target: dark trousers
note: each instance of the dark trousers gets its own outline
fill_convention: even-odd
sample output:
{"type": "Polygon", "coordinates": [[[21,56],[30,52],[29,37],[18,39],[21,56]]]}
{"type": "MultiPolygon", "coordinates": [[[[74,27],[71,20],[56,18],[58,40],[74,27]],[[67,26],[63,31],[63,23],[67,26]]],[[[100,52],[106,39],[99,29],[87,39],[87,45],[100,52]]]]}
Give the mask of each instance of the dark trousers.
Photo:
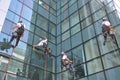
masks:
{"type": "Polygon", "coordinates": [[[48,45],[45,43],[43,43],[43,48],[47,48],[48,45]]]}
{"type": "Polygon", "coordinates": [[[9,43],[11,43],[16,37],[16,43],[14,47],[16,47],[18,44],[21,36],[17,36],[13,35],[12,36],[9,43]]]}
{"type": "Polygon", "coordinates": [[[111,34],[110,33],[109,31],[107,31],[103,32],[104,36],[103,34],[104,37],[105,42],[107,40],[107,36],[111,34]]]}

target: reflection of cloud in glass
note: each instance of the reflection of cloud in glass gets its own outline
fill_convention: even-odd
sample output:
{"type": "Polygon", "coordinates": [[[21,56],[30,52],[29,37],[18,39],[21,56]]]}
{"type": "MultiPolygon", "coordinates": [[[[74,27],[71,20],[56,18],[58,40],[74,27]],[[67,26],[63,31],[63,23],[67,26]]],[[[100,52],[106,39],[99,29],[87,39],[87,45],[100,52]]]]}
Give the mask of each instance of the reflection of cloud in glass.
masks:
{"type": "Polygon", "coordinates": [[[39,4],[42,4],[42,1],[39,1],[39,4]]]}
{"type": "Polygon", "coordinates": [[[115,7],[117,11],[117,13],[120,19],[120,1],[118,0],[113,0],[114,2],[115,7]]]}

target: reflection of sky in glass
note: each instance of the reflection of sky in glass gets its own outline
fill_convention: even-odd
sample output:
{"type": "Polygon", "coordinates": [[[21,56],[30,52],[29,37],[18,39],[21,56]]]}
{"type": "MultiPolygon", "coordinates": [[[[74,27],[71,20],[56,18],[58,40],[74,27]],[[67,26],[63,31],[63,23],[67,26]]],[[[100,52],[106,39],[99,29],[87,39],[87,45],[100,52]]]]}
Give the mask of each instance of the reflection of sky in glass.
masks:
{"type": "Polygon", "coordinates": [[[113,0],[114,2],[115,8],[117,9],[117,13],[120,19],[120,0],[113,0]]]}

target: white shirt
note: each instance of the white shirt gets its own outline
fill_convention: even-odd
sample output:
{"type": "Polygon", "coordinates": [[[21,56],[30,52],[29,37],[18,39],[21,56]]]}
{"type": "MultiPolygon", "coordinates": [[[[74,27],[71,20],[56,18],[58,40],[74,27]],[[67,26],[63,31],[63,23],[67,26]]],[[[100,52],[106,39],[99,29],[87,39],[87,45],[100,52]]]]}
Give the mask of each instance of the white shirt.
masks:
{"type": "Polygon", "coordinates": [[[25,25],[23,23],[19,23],[15,24],[19,27],[18,28],[14,28],[14,32],[15,31],[20,27],[21,27],[21,24],[23,24],[23,25],[25,29],[25,25]]]}
{"type": "Polygon", "coordinates": [[[63,55],[62,58],[63,60],[67,58],[67,55],[63,55]]]}
{"type": "Polygon", "coordinates": [[[38,44],[39,46],[43,46],[43,43],[46,43],[47,45],[47,39],[43,40],[41,40],[38,44]]]}
{"type": "Polygon", "coordinates": [[[111,25],[109,21],[104,21],[103,20],[102,25],[110,26],[111,25]]]}

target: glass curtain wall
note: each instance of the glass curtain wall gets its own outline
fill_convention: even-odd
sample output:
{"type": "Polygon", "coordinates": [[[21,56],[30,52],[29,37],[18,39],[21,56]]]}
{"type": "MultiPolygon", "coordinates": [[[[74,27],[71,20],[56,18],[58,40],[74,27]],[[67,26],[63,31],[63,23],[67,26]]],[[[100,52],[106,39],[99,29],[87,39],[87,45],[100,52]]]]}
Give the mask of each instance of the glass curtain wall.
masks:
{"type": "MultiPolygon", "coordinates": [[[[115,80],[120,80],[119,74],[120,72],[119,67],[120,69],[120,62],[119,64],[120,57],[119,52],[120,54],[120,31],[119,33],[120,27],[120,16],[119,18],[120,7],[118,4],[120,0],[11,0],[11,2],[3,25],[0,34],[0,79],[4,78],[7,80],[14,80],[18,79],[19,80],[115,80]],[[13,27],[19,20],[22,20],[25,25],[27,29],[24,34],[21,38],[17,47],[13,50],[11,46],[8,43],[12,35],[12,32],[14,32],[13,27]],[[102,18],[106,17],[113,26],[115,30],[115,35],[117,44],[112,43],[112,41],[108,39],[105,46],[103,44],[104,39],[102,33],[102,18]],[[74,71],[75,69],[73,76],[61,63],[61,57],[60,55],[62,51],[66,52],[68,56],[73,61],[74,67],[74,71]],[[37,49],[33,49],[33,45],[39,42],[40,38],[44,39],[46,36],[48,39],[48,45],[52,51],[52,57],[45,55],[43,47],[37,47],[37,49]]],[[[16,40],[15,40],[10,44],[15,44],[16,40]]]]}
{"type": "MultiPolygon", "coordinates": [[[[2,29],[0,33],[0,80],[9,80],[55,80],[55,65],[56,47],[56,5],[56,1],[52,0],[11,0],[11,2],[8,10],[7,13],[2,29]],[[28,30],[25,30],[23,37],[22,36],[17,47],[13,50],[12,48],[8,43],[12,35],[12,32],[14,32],[13,27],[19,20],[22,20],[25,25],[27,29],[28,30]],[[41,45],[41,47],[37,47],[37,49],[33,49],[33,45],[38,43],[40,39],[40,38],[43,39],[46,37],[48,38],[48,45],[51,49],[52,50],[52,55],[51,57],[46,55],[46,53],[44,53],[44,49],[41,45]]],[[[13,44],[14,45],[16,40],[15,40],[10,44],[13,44]]]]}
{"type": "Polygon", "coordinates": [[[61,0],[57,2],[57,55],[60,55],[62,51],[66,52],[69,58],[73,60],[74,67],[75,71],[74,70],[74,75],[71,75],[69,71],[64,67],[63,66],[60,61],[61,60],[61,56],[58,56],[57,59],[57,67],[56,65],[57,73],[57,80],[111,80],[115,79],[118,80],[120,79],[118,74],[120,73],[119,69],[120,67],[120,63],[118,62],[120,59],[120,54],[119,56],[120,50],[119,52],[120,44],[120,38],[119,40],[120,35],[119,31],[120,27],[120,16],[119,18],[120,6],[118,5],[120,2],[120,0],[61,0]],[[115,30],[115,35],[117,42],[117,44],[112,43],[112,41],[108,39],[108,40],[105,46],[103,44],[104,39],[102,33],[102,18],[104,18],[104,17],[108,19],[113,26],[115,30]],[[58,64],[61,64],[59,67],[58,64]],[[115,72],[116,70],[116,74],[115,72]]]}

